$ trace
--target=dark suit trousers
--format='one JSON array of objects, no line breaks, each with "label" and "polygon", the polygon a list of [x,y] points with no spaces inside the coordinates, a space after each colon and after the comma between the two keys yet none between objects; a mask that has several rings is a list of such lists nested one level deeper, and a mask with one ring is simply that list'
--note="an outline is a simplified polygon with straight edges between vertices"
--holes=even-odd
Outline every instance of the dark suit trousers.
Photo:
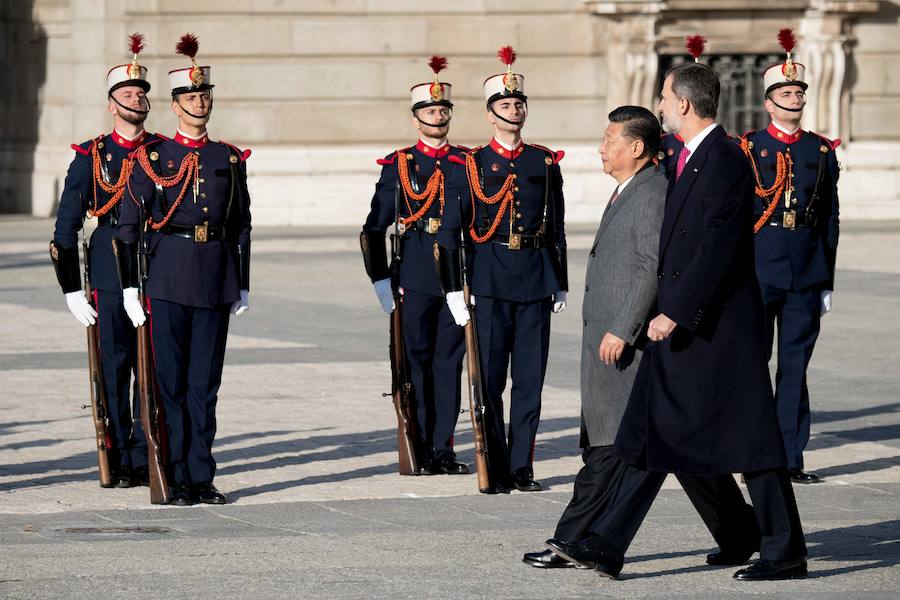
[{"label": "dark suit trousers", "polygon": [[460,409],[462,360],[465,350],[464,329],[456,325],[443,296],[435,296],[406,289],[402,301],[402,323],[406,353],[410,369],[410,377],[416,398],[419,441],[426,454],[435,456],[453,452],[453,436]]},{"label": "dark suit trousers", "polygon": [[[760,558],[771,560],[789,560],[806,556],[806,549],[798,513],[789,478],[785,468],[744,474],[753,507],[747,505],[732,475],[688,475],[676,474],[684,490],[722,551],[738,551],[755,549],[761,538]],[[591,527],[590,533],[600,537],[600,549],[617,556],[623,557],[653,502],[667,474],[660,472],[642,471],[629,467],[638,473],[627,476],[628,485],[619,485],[608,509]]]},{"label": "dark suit trousers", "polygon": [[777,336],[778,361],[775,382],[775,397],[779,422],[784,442],[789,468],[803,468],[803,452],[810,438],[810,412],[806,373],[820,329],[821,301],[821,288],[817,286],[800,290],[785,290],[761,283],[766,320],[766,340],[769,358],[771,358],[776,322],[778,331]]},{"label": "dark suit trousers", "polygon": [[147,465],[147,447],[141,426],[139,394],[136,378],[136,337],[135,330],[123,307],[122,293],[94,290],[98,315],[99,351],[105,392],[109,409],[110,429],[113,440],[110,456],[113,469],[122,467],[133,468]]},{"label": "dark suit trousers", "polygon": [[216,431],[216,415],[217,393],[221,382],[231,305],[225,304],[211,308],[193,307],[156,299],[150,301],[151,329],[158,384],[164,408],[168,434],[169,463],[175,484],[199,484],[213,481],[217,464],[212,455],[212,446]]}]

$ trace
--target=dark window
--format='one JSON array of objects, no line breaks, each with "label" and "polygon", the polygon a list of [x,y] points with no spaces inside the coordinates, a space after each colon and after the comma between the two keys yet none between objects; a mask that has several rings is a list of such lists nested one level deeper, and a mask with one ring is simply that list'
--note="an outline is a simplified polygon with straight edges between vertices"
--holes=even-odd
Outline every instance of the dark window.
[{"label": "dark window", "polygon": [[[751,129],[763,129],[769,124],[769,117],[763,105],[764,100],[763,73],[770,66],[783,61],[784,56],[773,54],[748,54],[744,55],[710,55],[701,57],[701,61],[711,66],[719,76],[721,84],[721,92],[718,110],[717,121],[730,135],[737,136]],[[665,73],[668,69],[694,59],[683,55],[661,55],[660,62],[658,89],[661,90]]]}]

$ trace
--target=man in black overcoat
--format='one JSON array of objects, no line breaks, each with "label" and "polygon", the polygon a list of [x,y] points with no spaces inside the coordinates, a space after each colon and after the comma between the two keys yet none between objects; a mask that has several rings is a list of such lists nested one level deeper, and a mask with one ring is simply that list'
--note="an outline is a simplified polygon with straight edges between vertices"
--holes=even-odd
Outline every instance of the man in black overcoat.
[{"label": "man in black overcoat", "polygon": [[[754,186],[750,170],[739,149],[715,122],[720,86],[716,73],[703,64],[687,64],[673,68],[666,76],[659,106],[664,128],[685,140],[669,185],[660,241],[658,276],[658,315],[648,324],[649,345],[643,356],[614,447],[614,455],[651,474],[640,485],[618,491],[610,507],[594,525],[591,536],[575,545],[551,549],[571,561],[603,571],[610,554],[623,556],[668,471],[676,473],[702,515],[719,514],[728,526],[730,506],[738,507],[741,495],[731,473],[743,472],[761,531],[760,560],[734,574],[741,580],[800,578],[806,576],[806,547],[786,463],[766,361],[763,312],[754,263],[753,234]],[[708,557],[709,564],[741,564],[753,553],[752,547],[725,549]]]}]

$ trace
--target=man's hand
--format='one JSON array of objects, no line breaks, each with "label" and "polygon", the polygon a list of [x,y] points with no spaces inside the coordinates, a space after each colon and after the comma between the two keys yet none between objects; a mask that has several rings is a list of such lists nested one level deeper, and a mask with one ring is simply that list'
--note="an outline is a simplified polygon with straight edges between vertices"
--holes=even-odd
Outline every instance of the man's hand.
[{"label": "man's hand", "polygon": [[612,333],[607,332],[602,339],[599,348],[599,355],[602,362],[608,366],[612,365],[620,359],[626,345],[625,341]]},{"label": "man's hand", "polygon": [[86,327],[96,324],[97,313],[94,309],[88,302],[83,291],[79,290],[64,294],[68,308],[75,318]]},{"label": "man's hand", "polygon": [[445,294],[448,307],[457,325],[464,326],[469,322],[470,318],[469,312],[464,299],[464,295],[462,291],[456,291]]},{"label": "man's hand", "polygon": [[555,313],[560,313],[566,309],[567,303],[567,291],[562,290],[554,294],[552,312]]},{"label": "man's hand", "polygon": [[142,325],[146,322],[146,316],[138,296],[138,289],[133,287],[123,289],[123,306],[134,327],[138,327]]},{"label": "man's hand", "polygon": [[823,290],[821,293],[821,317],[832,310],[832,298],[833,290]]},{"label": "man's hand", "polygon": [[647,333],[649,340],[657,342],[662,341],[669,337],[677,326],[677,323],[661,313],[654,318],[649,324]]},{"label": "man's hand", "polygon": [[231,313],[236,316],[239,316],[245,312],[250,309],[249,300],[249,290],[240,290],[240,299],[234,302],[231,309]]},{"label": "man's hand", "polygon": [[376,295],[381,306],[385,313],[389,314],[394,310],[395,306],[390,278],[386,278],[377,281],[373,284]]}]

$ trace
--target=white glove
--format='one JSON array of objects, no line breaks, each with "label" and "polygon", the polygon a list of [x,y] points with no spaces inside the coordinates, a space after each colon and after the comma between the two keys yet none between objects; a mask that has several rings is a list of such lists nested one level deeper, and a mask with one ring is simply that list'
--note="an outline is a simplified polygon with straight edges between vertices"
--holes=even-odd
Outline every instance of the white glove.
[{"label": "white glove", "polygon": [[552,313],[560,313],[564,311],[567,305],[567,292],[562,290],[554,294],[554,301],[552,309]]},{"label": "white glove", "polygon": [[469,322],[470,316],[464,299],[464,295],[462,291],[454,291],[446,294],[446,299],[448,307],[457,325],[464,326]]},{"label": "white glove", "polygon": [[821,315],[823,316],[832,310],[832,298],[833,290],[823,290],[821,293]]},{"label": "white glove", "polygon": [[239,316],[245,312],[250,309],[249,300],[249,290],[240,290],[240,299],[234,302],[231,308],[231,313],[236,316]]},{"label": "white glove", "polygon": [[86,327],[94,325],[96,321],[97,313],[87,300],[85,294],[82,290],[65,293],[65,297],[68,308],[75,318]]},{"label": "white glove", "polygon": [[138,327],[142,325],[146,322],[146,316],[138,296],[138,289],[134,287],[130,287],[123,290],[123,306],[134,327]]},{"label": "white glove", "polygon": [[393,311],[395,307],[390,277],[376,281],[373,285],[376,295],[381,306],[385,313],[389,314]]}]

